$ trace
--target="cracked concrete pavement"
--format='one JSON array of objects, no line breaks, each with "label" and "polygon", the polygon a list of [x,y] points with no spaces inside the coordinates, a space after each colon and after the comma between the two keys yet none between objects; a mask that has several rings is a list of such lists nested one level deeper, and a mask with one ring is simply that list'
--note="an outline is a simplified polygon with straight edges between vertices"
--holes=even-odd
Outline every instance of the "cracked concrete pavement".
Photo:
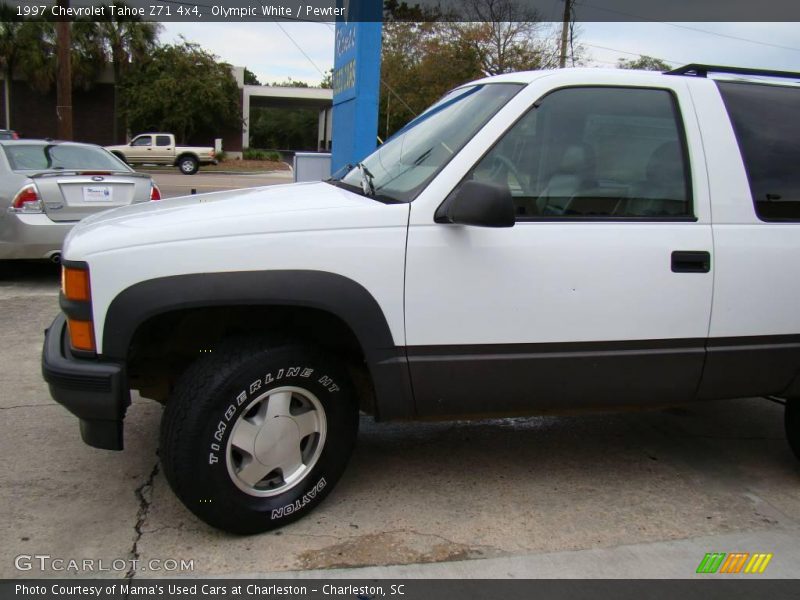
[{"label": "cracked concrete pavement", "polygon": [[[279,530],[258,536],[238,537],[212,530],[192,516],[174,497],[158,468],[156,449],[161,406],[135,397],[125,425],[126,451],[119,453],[91,449],[80,441],[76,419],[52,401],[38,370],[43,331],[57,312],[58,270],[45,264],[0,264],[0,363],[0,448],[5,459],[0,468],[0,577],[104,576],[134,578],[180,574],[140,570],[149,560],[192,559],[194,569],[181,575],[453,577],[625,576],[690,577],[706,551],[776,552],[767,574],[796,577],[795,559],[800,555],[800,467],[783,439],[782,406],[762,399],[712,403],[648,412],[418,424],[376,424],[363,418],[357,449],[344,477],[322,506],[307,518]],[[13,562],[19,554],[46,554],[58,558],[138,559],[140,564],[106,572],[18,571]]]}]

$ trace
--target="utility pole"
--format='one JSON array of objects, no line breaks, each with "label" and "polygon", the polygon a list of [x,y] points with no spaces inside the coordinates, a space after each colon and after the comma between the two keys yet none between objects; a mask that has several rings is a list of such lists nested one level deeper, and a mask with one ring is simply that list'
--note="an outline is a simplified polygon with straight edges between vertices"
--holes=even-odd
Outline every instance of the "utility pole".
[{"label": "utility pole", "polygon": [[[71,23],[63,16],[56,24],[57,84],[57,104],[56,108],[58,124],[57,134],[59,139],[66,140],[73,140],[73,134],[71,56]],[[69,0],[58,0],[58,7],[69,8]]]},{"label": "utility pole", "polygon": [[571,19],[572,0],[564,0],[565,7],[564,8],[561,36],[561,43],[559,59],[559,68],[565,68],[566,64],[568,35]]}]

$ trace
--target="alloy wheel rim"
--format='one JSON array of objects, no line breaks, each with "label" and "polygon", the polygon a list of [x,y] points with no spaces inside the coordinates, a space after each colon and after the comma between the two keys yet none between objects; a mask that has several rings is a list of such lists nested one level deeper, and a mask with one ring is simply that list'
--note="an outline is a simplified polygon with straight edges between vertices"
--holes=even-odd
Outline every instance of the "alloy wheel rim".
[{"label": "alloy wheel rim", "polygon": [[326,415],[322,405],[315,395],[304,388],[285,386],[268,391],[251,401],[235,422],[227,443],[226,458],[229,477],[238,488],[249,495],[260,497],[269,497],[283,493],[300,483],[314,467],[318,461],[325,443],[327,431]]}]

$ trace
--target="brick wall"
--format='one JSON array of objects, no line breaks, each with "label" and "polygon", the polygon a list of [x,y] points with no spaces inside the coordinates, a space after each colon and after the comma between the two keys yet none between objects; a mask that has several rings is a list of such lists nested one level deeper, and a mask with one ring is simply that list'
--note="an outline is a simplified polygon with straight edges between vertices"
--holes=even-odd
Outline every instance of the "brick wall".
[{"label": "brick wall", "polygon": [[[73,132],[75,141],[106,145],[124,142],[124,132],[119,140],[113,140],[113,84],[99,83],[89,91],[73,90]],[[11,95],[11,127],[23,137],[30,138],[57,138],[56,96],[55,89],[45,94],[33,90],[23,81],[13,81]],[[5,109],[4,86],[0,82],[0,127],[5,127]]]},{"label": "brick wall", "polygon": [[[120,132],[117,140],[114,139],[113,128],[114,85],[110,83],[97,83],[88,91],[73,89],[73,137],[75,141],[104,145],[120,144],[126,142],[124,130]],[[56,95],[55,88],[45,94],[31,89],[25,81],[13,81],[11,96],[11,126],[23,138],[57,138]],[[214,137],[223,137],[223,148],[227,151],[241,151],[241,129],[234,129],[217,135],[209,134],[200,134],[187,142],[192,145],[214,146]],[[0,78],[0,128],[5,128],[5,103],[3,82]]]}]

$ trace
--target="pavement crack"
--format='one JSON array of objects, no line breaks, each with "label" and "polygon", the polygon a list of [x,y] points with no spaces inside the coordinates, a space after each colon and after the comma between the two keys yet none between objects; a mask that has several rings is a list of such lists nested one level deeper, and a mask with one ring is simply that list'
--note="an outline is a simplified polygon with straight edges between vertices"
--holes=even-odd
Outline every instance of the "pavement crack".
[{"label": "pavement crack", "polygon": [[143,528],[148,516],[152,500],[152,495],[154,480],[159,471],[159,463],[156,462],[147,479],[134,491],[139,502],[139,507],[137,513],[137,518],[134,528],[135,533],[133,542],[129,554],[132,556],[130,569],[126,572],[124,579],[129,582],[136,576],[136,566],[140,557],[138,545],[144,533]]},{"label": "pavement crack", "polygon": [[35,404],[30,404],[16,405],[4,407],[0,407],[0,410],[7,410],[23,408],[33,408],[44,407],[57,406],[57,403],[39,403]]}]

